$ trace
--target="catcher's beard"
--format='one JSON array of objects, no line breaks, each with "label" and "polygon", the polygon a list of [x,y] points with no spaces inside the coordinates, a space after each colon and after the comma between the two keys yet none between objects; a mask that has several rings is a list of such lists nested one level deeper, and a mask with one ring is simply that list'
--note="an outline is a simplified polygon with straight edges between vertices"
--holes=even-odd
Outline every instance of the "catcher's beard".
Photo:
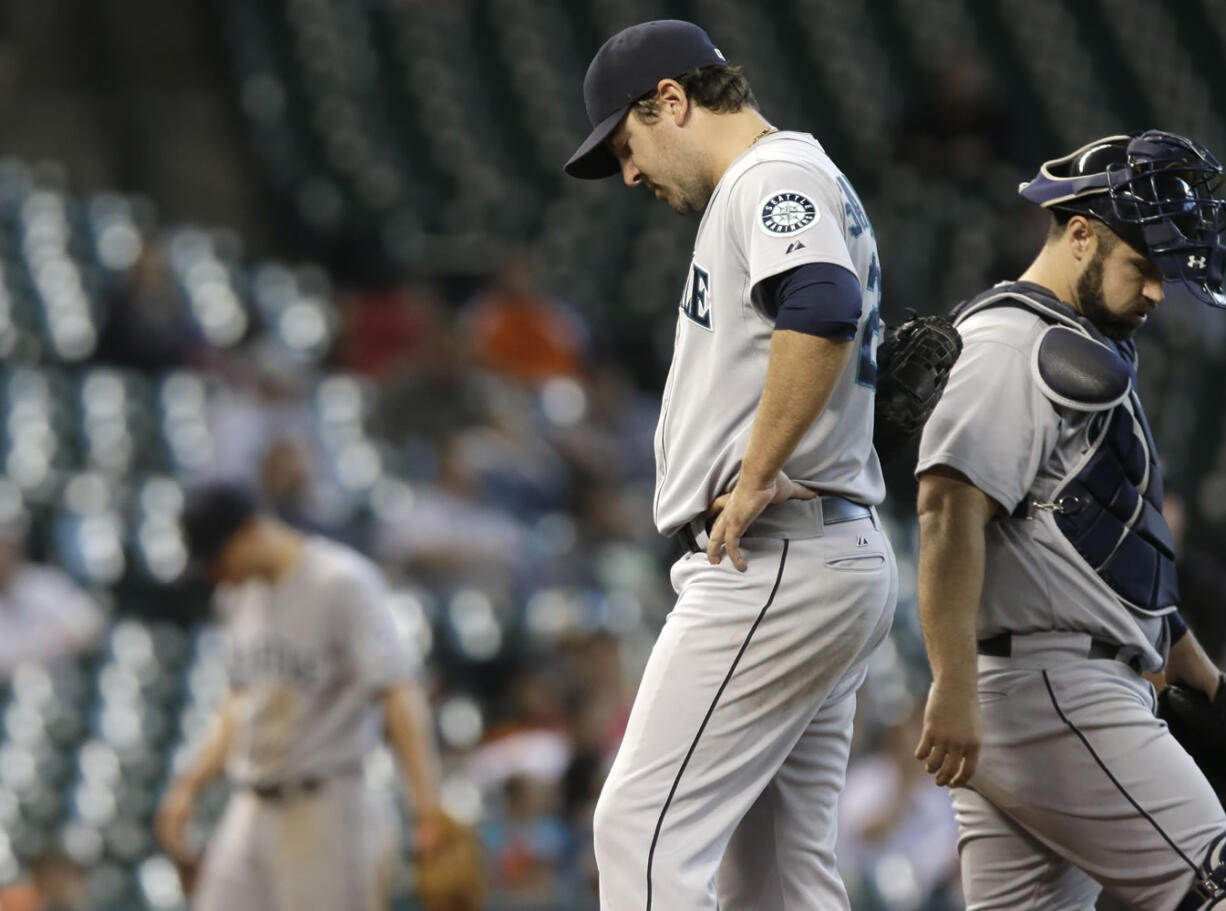
[{"label": "catcher's beard", "polygon": [[1104,301],[1102,287],[1104,261],[1108,251],[1100,244],[1090,262],[1078,280],[1076,290],[1080,310],[1103,335],[1113,340],[1124,341],[1131,337],[1136,327],[1110,311]]}]

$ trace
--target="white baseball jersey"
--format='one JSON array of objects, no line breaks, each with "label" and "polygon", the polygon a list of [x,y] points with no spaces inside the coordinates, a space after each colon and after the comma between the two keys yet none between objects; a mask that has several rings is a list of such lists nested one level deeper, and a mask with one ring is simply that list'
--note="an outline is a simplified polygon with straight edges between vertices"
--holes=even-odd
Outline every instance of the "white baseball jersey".
[{"label": "white baseball jersey", "polygon": [[655,442],[657,469],[655,520],[660,533],[669,535],[707,509],[737,479],[766,375],[773,319],[765,313],[754,291],[762,280],[807,263],[832,263],[847,268],[860,279],[863,299],[855,351],[824,409],[782,468],[788,476],[825,492],[875,506],[884,498],[884,483],[872,440],[876,348],[881,332],[879,312],[880,272],[874,235],[853,188],[810,134],[779,131],[760,140],[731,164],[716,187],[700,223],[680,305],[673,358],[663,398]]},{"label": "white baseball jersey", "polygon": [[387,603],[387,592],[377,567],[356,552],[323,538],[308,538],[299,563],[274,584],[253,581],[218,594],[226,628],[231,686],[240,695],[236,734],[226,768],[231,780],[249,784],[289,782],[305,778],[355,772],[380,739],[382,713],[377,697],[383,689],[414,679],[418,668],[398,637]]},{"label": "white baseball jersey", "polygon": [[[1034,349],[1048,324],[1037,314],[1015,307],[1000,307],[973,314],[958,325],[965,346],[952,371],[947,388],[923,431],[917,473],[939,464],[955,468],[1010,513],[1027,495],[1035,503],[1047,503],[1058,485],[1082,458],[1092,413],[1057,408],[1035,383],[1031,363]],[[1131,612],[1074,549],[1055,524],[1051,511],[1037,510],[1031,520],[991,522],[986,533],[986,571],[978,620],[978,638],[987,638],[1003,632],[1026,633],[1054,630],[1082,632],[1136,650],[1148,670],[1160,670],[1165,659],[1159,650],[1163,621]]]}]

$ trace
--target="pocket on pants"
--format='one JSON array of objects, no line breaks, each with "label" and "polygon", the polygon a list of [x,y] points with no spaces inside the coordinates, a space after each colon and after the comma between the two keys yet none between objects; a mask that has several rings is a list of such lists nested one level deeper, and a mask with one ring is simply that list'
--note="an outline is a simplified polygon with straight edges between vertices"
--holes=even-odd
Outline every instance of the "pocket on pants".
[{"label": "pocket on pants", "polygon": [[836,570],[851,572],[873,572],[883,567],[887,561],[884,553],[856,553],[833,556],[826,561],[826,567]]},{"label": "pocket on pants", "polygon": [[977,701],[980,706],[984,706],[1005,701],[1008,697],[1008,692],[997,689],[991,689],[980,687],[977,692]]}]

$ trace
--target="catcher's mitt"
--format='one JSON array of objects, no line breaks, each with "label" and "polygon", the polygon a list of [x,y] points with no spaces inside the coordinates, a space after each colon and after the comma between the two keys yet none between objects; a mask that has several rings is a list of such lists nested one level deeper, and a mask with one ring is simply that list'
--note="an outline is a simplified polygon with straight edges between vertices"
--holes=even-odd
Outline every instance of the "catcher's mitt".
[{"label": "catcher's mitt", "polygon": [[962,342],[959,333],[952,323],[940,316],[918,316],[908,310],[908,319],[889,332],[879,347],[874,435],[874,446],[882,463],[892,460],[920,431],[941,397],[953,366],[961,352]]},{"label": "catcher's mitt", "polygon": [[428,911],[478,911],[484,906],[485,884],[481,851],[474,830],[446,816],[440,816],[437,821],[442,828],[439,843],[417,856],[417,894],[421,904]]},{"label": "catcher's mitt", "polygon": [[1204,693],[1174,684],[1165,686],[1158,695],[1158,716],[1166,721],[1171,733],[1194,760],[1218,795],[1219,800],[1226,804],[1226,679],[1219,686],[1215,699],[1210,701]]}]

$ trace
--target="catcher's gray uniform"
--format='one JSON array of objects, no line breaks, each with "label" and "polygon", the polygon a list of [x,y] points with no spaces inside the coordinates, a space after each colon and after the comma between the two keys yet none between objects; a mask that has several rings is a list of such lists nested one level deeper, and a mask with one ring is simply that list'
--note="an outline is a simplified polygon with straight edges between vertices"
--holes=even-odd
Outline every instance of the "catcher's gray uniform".
[{"label": "catcher's gray uniform", "polygon": [[[987,528],[985,574],[978,619],[982,751],[970,786],[952,792],[959,823],[964,888],[969,910],[1030,908],[1059,911],[1091,909],[1102,885],[1141,910],[1170,911],[1180,905],[1200,864],[1216,865],[1226,818],[1202,774],[1154,715],[1154,691],[1138,670],[1159,671],[1165,662],[1175,596],[1167,528],[1160,517],[1161,486],[1148,427],[1133,388],[1135,356],[1130,342],[1097,344],[1078,332],[1078,315],[1035,284],[1011,283],[995,287],[962,310],[963,353],[923,434],[917,474],[940,464],[956,469],[1003,508]],[[1092,382],[1079,388],[1060,367],[1071,351]]]},{"label": "catcher's gray uniform", "polygon": [[736,480],[764,383],[773,324],[753,291],[763,279],[806,263],[835,263],[859,276],[863,303],[853,354],[827,405],[784,466],[785,473],[828,496],[769,507],[741,541],[748,572],[709,563],[705,552],[691,551],[672,566],[672,582],[678,597],[643,674],[626,734],[595,811],[596,854],[601,876],[601,907],[610,911],[637,908],[695,911],[718,906],[732,911],[848,908],[833,858],[835,803],[844,777],[855,699],[870,653],[889,631],[898,583],[893,553],[873,508],[883,498],[883,479],[871,443],[880,273],[872,230],[850,185],[810,135],[785,132],[763,138],[731,164],[716,188],[699,227],[680,305],[674,353],[657,433],[656,524],[664,535],[682,530],[705,548],[704,512]]},{"label": "catcher's gray uniform", "polygon": [[418,668],[401,643],[388,610],[384,585],[375,566],[357,553],[322,538],[308,538],[298,565],[274,584],[253,581],[218,594],[228,643],[231,686],[238,698],[238,715],[226,771],[234,792],[206,853],[197,903],[199,911],[368,911],[387,906],[385,891],[399,836],[388,807],[380,807],[363,782],[363,760],[379,741],[382,719],[378,698],[386,688],[413,680]]}]

